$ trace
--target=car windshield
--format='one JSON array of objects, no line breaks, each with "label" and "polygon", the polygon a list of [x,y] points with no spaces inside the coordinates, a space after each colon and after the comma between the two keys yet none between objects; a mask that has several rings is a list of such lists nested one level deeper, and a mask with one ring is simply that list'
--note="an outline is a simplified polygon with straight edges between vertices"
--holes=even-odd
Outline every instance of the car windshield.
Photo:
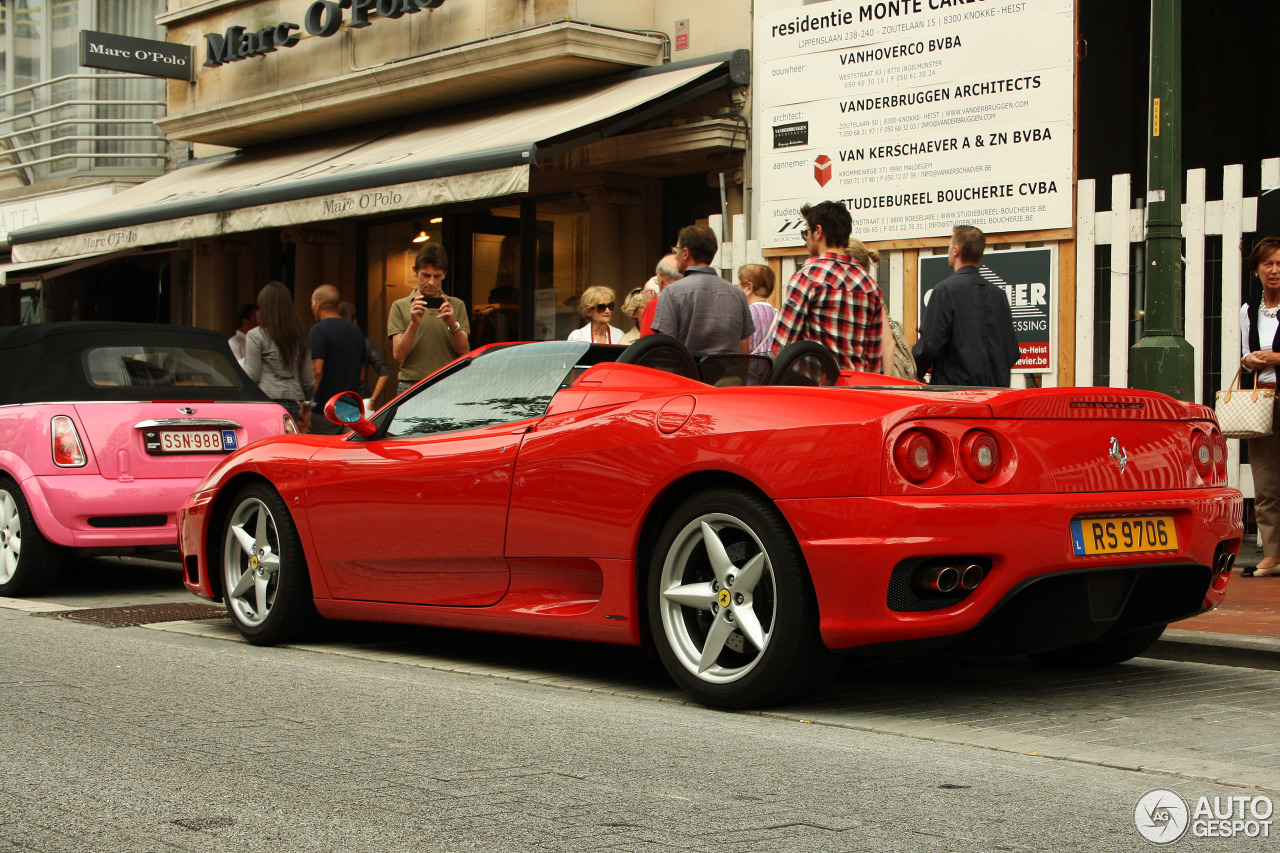
[{"label": "car windshield", "polygon": [[102,387],[107,386],[142,387],[207,386],[228,388],[240,386],[240,379],[225,356],[213,350],[195,347],[143,345],[139,346],[104,346],[86,350],[83,359],[85,373],[91,385]]},{"label": "car windshield", "polygon": [[590,348],[586,343],[556,341],[513,346],[487,352],[471,360],[461,362],[455,370],[435,380],[398,405],[384,437],[400,438],[479,428],[541,417],[557,390],[565,386],[582,367],[580,363]]}]

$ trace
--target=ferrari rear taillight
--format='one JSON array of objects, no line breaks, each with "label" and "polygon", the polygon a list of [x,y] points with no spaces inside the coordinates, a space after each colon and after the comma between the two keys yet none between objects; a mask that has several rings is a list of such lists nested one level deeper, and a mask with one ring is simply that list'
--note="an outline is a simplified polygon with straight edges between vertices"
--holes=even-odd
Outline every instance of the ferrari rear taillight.
[{"label": "ferrari rear taillight", "polygon": [[1219,431],[1213,430],[1210,436],[1210,441],[1213,453],[1214,462],[1218,478],[1225,482],[1227,475],[1227,447],[1225,438]]},{"label": "ferrari rear taillight", "polygon": [[1200,430],[1194,430],[1192,435],[1191,444],[1192,459],[1197,472],[1202,479],[1208,480],[1213,472],[1215,465],[1214,451],[1209,436]]},{"label": "ferrari rear taillight", "polygon": [[935,443],[929,435],[919,430],[908,430],[899,437],[894,448],[894,460],[898,469],[907,480],[913,483],[919,483],[929,478],[937,467],[938,455]]},{"label": "ferrari rear taillight", "polygon": [[994,436],[987,432],[975,429],[965,435],[961,444],[961,457],[965,470],[974,481],[983,482],[991,478],[997,471],[1000,461],[999,446]]},{"label": "ferrari rear taillight", "polygon": [[55,416],[51,422],[52,448],[54,463],[60,467],[83,467],[88,460],[74,423],[69,416]]}]

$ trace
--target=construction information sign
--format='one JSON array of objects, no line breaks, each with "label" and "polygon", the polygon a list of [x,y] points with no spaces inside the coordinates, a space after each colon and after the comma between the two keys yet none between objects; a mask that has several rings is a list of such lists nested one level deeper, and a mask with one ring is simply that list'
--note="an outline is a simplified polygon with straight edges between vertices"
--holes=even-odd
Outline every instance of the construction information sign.
[{"label": "construction information sign", "polygon": [[853,216],[853,236],[866,241],[938,237],[949,234],[955,224],[971,224],[989,233],[1063,228],[1072,226],[1073,67],[1074,33],[1072,0],[890,0],[863,3],[828,0],[757,16],[754,56],[756,190],[762,247],[771,248],[801,245],[801,205],[828,199],[842,201]]},{"label": "construction information sign", "polygon": [[[1055,247],[1017,250],[987,251],[978,265],[979,274],[994,285],[1002,289],[1009,302],[1016,337],[1021,355],[1013,369],[1013,373],[1051,373],[1056,371],[1053,355],[1056,348],[1057,291],[1054,272],[1057,268]],[[953,273],[944,256],[921,257],[919,268],[920,299],[917,316],[925,318],[933,288]]]}]

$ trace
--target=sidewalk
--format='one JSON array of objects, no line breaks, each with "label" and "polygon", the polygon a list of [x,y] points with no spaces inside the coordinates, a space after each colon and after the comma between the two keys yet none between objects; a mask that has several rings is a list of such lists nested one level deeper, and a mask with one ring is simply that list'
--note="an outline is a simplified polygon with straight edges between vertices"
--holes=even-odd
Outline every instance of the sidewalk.
[{"label": "sidewalk", "polygon": [[[1224,604],[1214,611],[1173,624],[1145,656],[1155,658],[1192,661],[1269,669],[1280,669],[1280,577],[1244,578],[1238,568],[1232,572]],[[1262,551],[1248,537],[1237,560],[1239,567],[1252,566],[1262,558]]]}]

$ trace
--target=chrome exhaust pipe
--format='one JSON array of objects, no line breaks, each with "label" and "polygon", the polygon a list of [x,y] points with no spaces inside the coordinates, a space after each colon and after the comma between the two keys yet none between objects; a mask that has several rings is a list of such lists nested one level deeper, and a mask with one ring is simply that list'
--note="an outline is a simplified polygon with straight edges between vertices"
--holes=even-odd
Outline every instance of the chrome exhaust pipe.
[{"label": "chrome exhaust pipe", "polygon": [[960,581],[960,573],[955,567],[946,565],[936,565],[924,569],[918,572],[915,577],[915,585],[918,591],[926,593],[952,593],[957,587]]},{"label": "chrome exhaust pipe", "polygon": [[975,564],[971,564],[964,567],[959,573],[959,579],[958,584],[961,589],[965,591],[971,591],[977,587],[985,577],[985,571],[982,566]]}]

